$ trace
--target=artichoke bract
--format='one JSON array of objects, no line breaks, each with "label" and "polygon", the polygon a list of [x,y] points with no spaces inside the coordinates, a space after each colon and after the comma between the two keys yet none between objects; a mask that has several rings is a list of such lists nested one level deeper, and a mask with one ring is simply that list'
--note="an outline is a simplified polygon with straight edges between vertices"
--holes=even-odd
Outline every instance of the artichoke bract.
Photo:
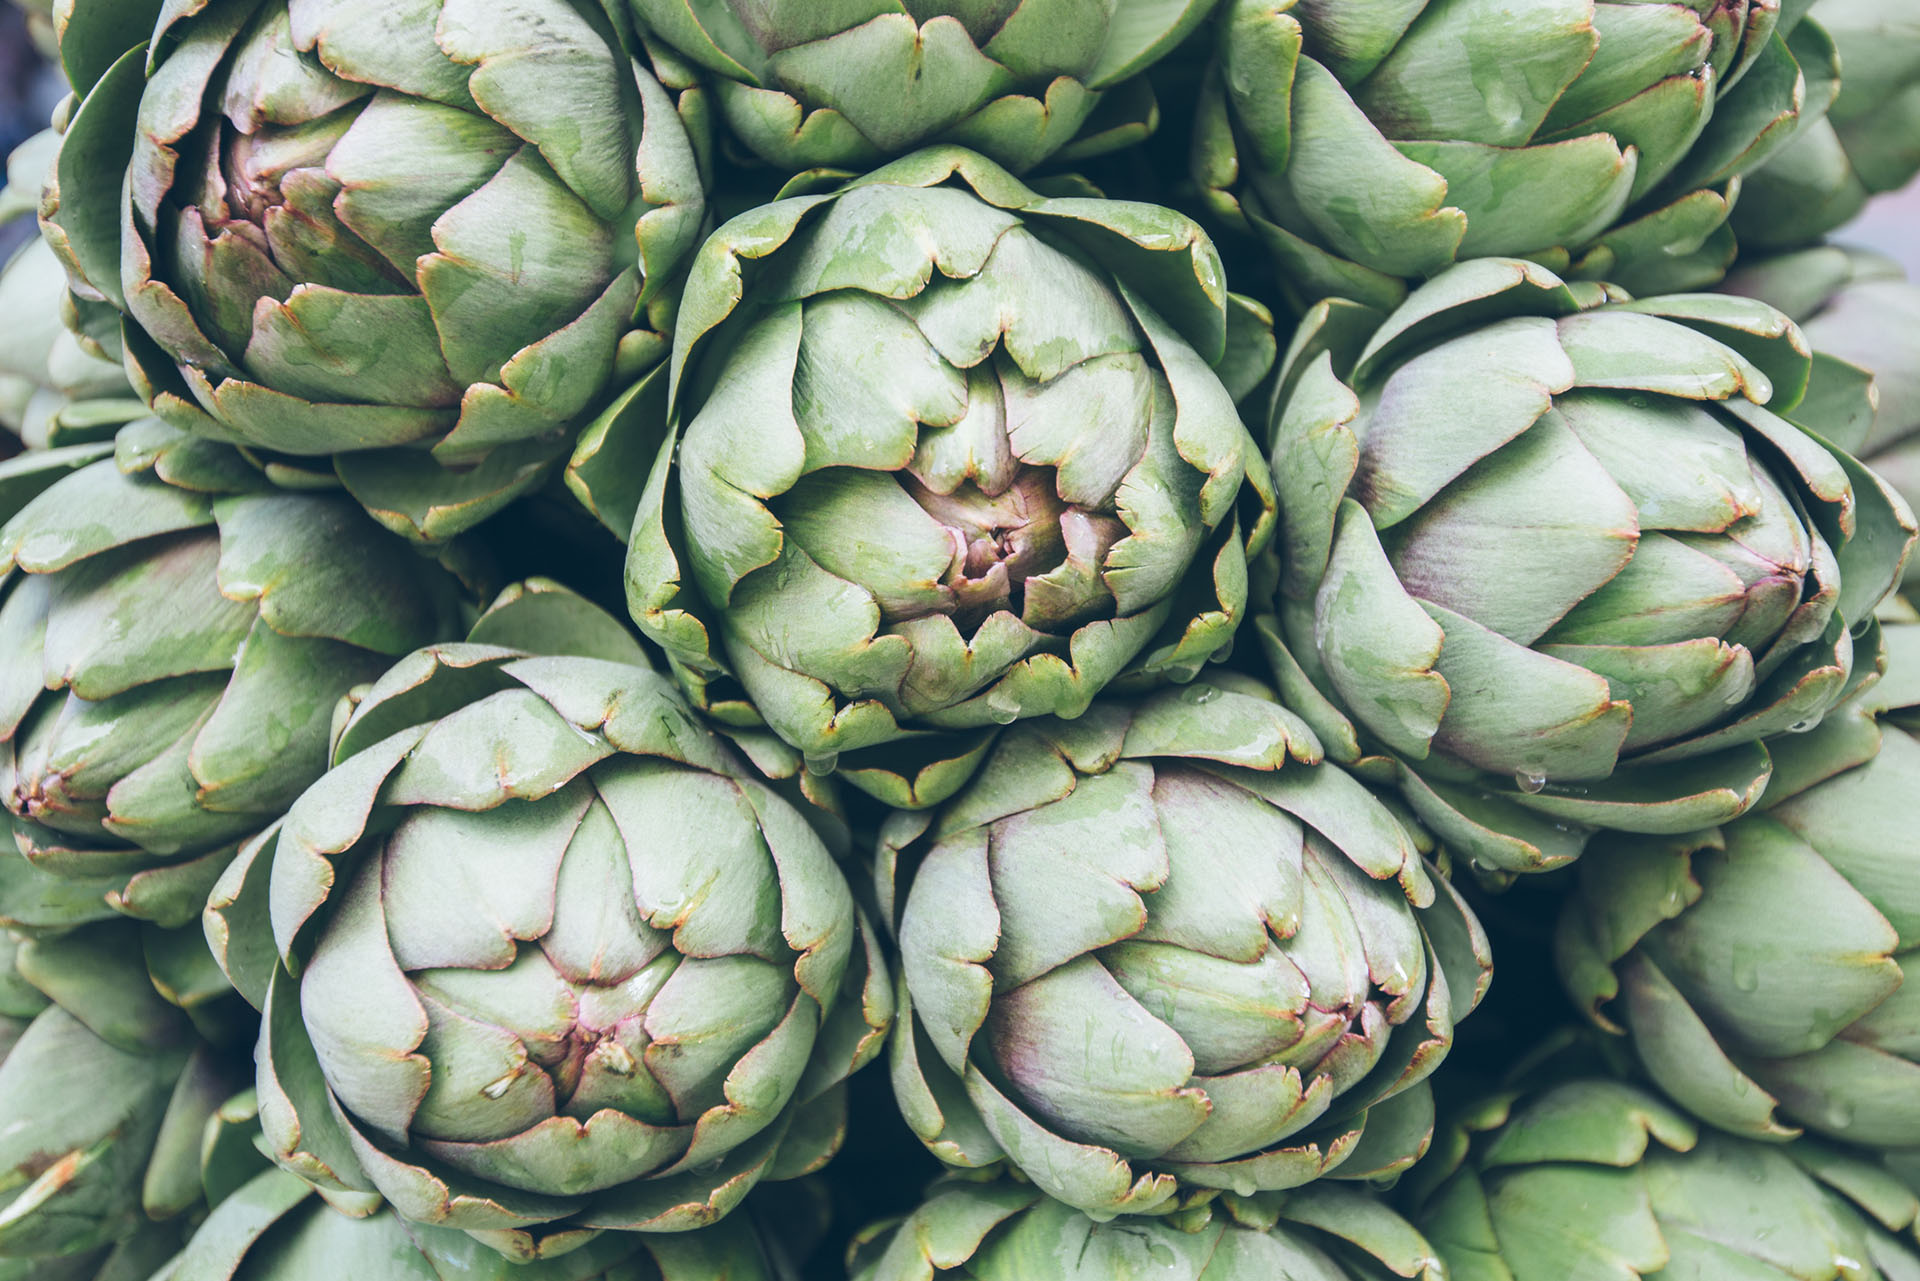
[{"label": "artichoke bract", "polygon": [[356,1219],[329,1207],[308,1183],[276,1169],[258,1176],[218,1204],[177,1256],[153,1274],[152,1281],[333,1281],[338,1277],[371,1281],[680,1281],[798,1281],[771,1258],[758,1234],[738,1217],[700,1232],[673,1234],[607,1234],[558,1259],[515,1263],[485,1248],[463,1233],[407,1222],[385,1209]]},{"label": "artichoke bract", "polygon": [[1526,1094],[1502,1093],[1463,1109],[1406,1186],[1408,1215],[1436,1249],[1454,1281],[1555,1281],[1584,1276],[1619,1278],[1734,1277],[1756,1281],[1893,1281],[1920,1274],[1920,1254],[1911,1235],[1920,1201],[1908,1184],[1884,1167],[1849,1153],[1803,1141],[1784,1147],[1704,1132],[1659,1096],[1621,1080],[1583,1077]]},{"label": "artichoke bract", "polygon": [[1765,160],[1826,109],[1839,74],[1831,42],[1814,22],[1786,23],[1776,0],[1690,0],[1669,4],[1583,0],[1401,0],[1387,5],[1230,0],[1220,15],[1217,56],[1196,120],[1192,173],[1216,213],[1253,233],[1278,266],[1281,286],[1303,307],[1330,295],[1390,308],[1404,295],[1407,280],[1433,276],[1456,261],[1491,256],[1535,257],[1555,269],[1645,292],[1695,288],[1715,281],[1735,255],[1727,220],[1741,174]]},{"label": "artichoke bract", "polygon": [[1272,493],[1265,465],[1212,361],[1228,365],[1228,302],[1217,252],[1195,223],[1171,211],[1123,201],[1041,197],[977,154],[949,147],[918,153],[828,194],[789,197],[731,220],[703,246],[691,271],[671,355],[671,419],[635,412],[624,430],[588,433],[594,468],[620,477],[653,466],[630,527],[628,607],[643,632],[662,646],[698,705],[734,722],[758,718],[827,771],[840,754],[938,730],[986,729],[1036,715],[1078,715],[1115,679],[1187,678],[1227,646],[1246,608],[1246,561],[1272,534]]},{"label": "artichoke bract", "polygon": [[1206,1218],[1222,1194],[1232,1207],[1324,1177],[1373,1178],[1403,1170],[1426,1148],[1433,1113],[1424,1082],[1451,1046],[1455,1024],[1477,1005],[1491,972],[1484,935],[1450,885],[1430,870],[1394,813],[1350,774],[1325,763],[1309,730],[1252,682],[1225,677],[1127,703],[1103,701],[1075,722],[1038,721],[1008,730],[970,785],[939,811],[898,812],[880,830],[879,900],[897,922],[900,1014],[890,1056],[897,1100],[908,1123],[940,1160],[959,1168],[1011,1167],[1040,1190],[1101,1221],[1126,1213]]},{"label": "artichoke bract", "polygon": [[1579,864],[1576,892],[1566,902],[1557,939],[1561,974],[1574,998],[1605,1024],[1627,1033],[1650,1078],[1688,1110],[1717,1127],[1763,1139],[1810,1131],[1872,1147],[1920,1148],[1920,1049],[1913,1032],[1920,985],[1903,982],[1920,946],[1920,846],[1914,839],[1914,797],[1920,793],[1920,620],[1887,625],[1888,674],[1827,718],[1819,729],[1779,749],[1780,764],[1760,809],[1719,830],[1668,839],[1614,838]]},{"label": "artichoke bract", "polygon": [[1901,189],[1920,172],[1920,11],[1903,0],[1816,0],[1809,12],[1834,41],[1843,73],[1838,93],[1825,117],[1806,126],[1772,159],[1746,177],[1730,223],[1744,251],[1790,248],[1808,243],[1852,220],[1872,196]]},{"label": "artichoke bract", "polygon": [[1243,1224],[1218,1217],[1190,1232],[1165,1221],[1131,1218],[1103,1224],[1022,1184],[1007,1181],[985,1184],[955,1181],[935,1186],[924,1203],[899,1223],[875,1226],[856,1241],[851,1260],[852,1281],[996,1281],[1000,1278],[1045,1277],[1052,1281],[1262,1281],[1298,1277],[1322,1281],[1372,1281],[1390,1276],[1418,1281],[1444,1281],[1438,1258],[1417,1231],[1384,1203],[1363,1192],[1321,1183],[1270,1199],[1272,1204]]},{"label": "artichoke bract", "polygon": [[62,54],[83,97],[68,131],[43,210],[79,287],[126,310],[129,355],[155,412],[180,428],[259,452],[264,462],[304,475],[332,473],[385,525],[413,539],[440,540],[485,517],[541,480],[622,378],[664,354],[669,285],[706,218],[699,151],[680,112],[699,115],[631,54],[622,18],[591,0],[440,0],[396,9],[382,0],[281,0],[166,6],[147,47],[131,49],[90,80],[90,62],[156,6],[128,1],[76,6],[62,31]]},{"label": "artichoke bract", "polygon": [[972,148],[1019,172],[1054,156],[1067,161],[1112,148],[1152,130],[1155,110],[1143,83],[1116,90],[1139,92],[1129,111],[1095,113],[1105,92],[1154,63],[1203,21],[1217,0],[1000,0],[932,3],[927,0],[855,0],[826,4],[816,0],[626,0],[643,28],[713,74],[715,102],[733,134],[763,161],[790,171],[822,166],[863,170],[929,143],[944,142]]},{"label": "artichoke bract", "polygon": [[[540,584],[508,592],[465,642],[417,651],[360,694],[335,739],[335,766],[233,863],[209,900],[208,935],[240,991],[263,1008],[258,1077],[264,1130],[277,1162],[328,1190],[379,1193],[404,1219],[467,1231],[516,1259],[563,1253],[606,1228],[680,1232],[721,1218],[760,1180],[805,1174],[836,1149],[845,1112],[841,1080],[880,1049],[892,1006],[884,964],[870,951],[843,874],[802,816],[749,774],[641,658],[637,640],[566,593]],[[493,642],[555,640],[545,655]]]},{"label": "artichoke bract", "polygon": [[[197,920],[207,891],[238,842],[264,828],[324,770],[334,703],[419,645],[462,634],[471,607],[462,580],[373,523],[344,495],[266,491],[248,467],[236,467],[239,492],[221,492],[218,479],[164,450],[145,456],[137,423],[112,443],[29,453],[0,466],[0,507],[14,510],[0,537],[0,793],[14,842],[26,857],[0,859],[0,917],[17,928],[58,929],[126,914],[173,927]],[[197,486],[168,484],[162,473]]]},{"label": "artichoke bract", "polygon": [[[1721,286],[1728,292],[1761,299],[1787,313],[1800,325],[1815,355],[1806,401],[1807,414],[1789,413],[1790,418],[1822,430],[1829,441],[1858,455],[1912,505],[1920,504],[1920,292],[1896,261],[1871,251],[1828,245],[1742,262]],[[1910,558],[1906,580],[1911,585],[1920,565]]]},{"label": "artichoke bract", "polygon": [[1855,671],[1874,671],[1872,610],[1899,575],[1915,529],[1905,503],[1857,461],[1781,417],[1803,403],[1811,362],[1802,334],[1766,304],[1719,295],[1672,295],[1630,303],[1596,286],[1569,285],[1537,264],[1495,258],[1459,265],[1418,290],[1391,316],[1337,302],[1316,308],[1297,335],[1274,404],[1274,460],[1283,513],[1276,617],[1258,623],[1285,700],[1312,723],[1336,760],[1376,759],[1442,841],[1492,874],[1543,870],[1576,857],[1593,829],[1675,834],[1715,826],[1753,806],[1770,776],[1769,738],[1813,727],[1843,696]]}]

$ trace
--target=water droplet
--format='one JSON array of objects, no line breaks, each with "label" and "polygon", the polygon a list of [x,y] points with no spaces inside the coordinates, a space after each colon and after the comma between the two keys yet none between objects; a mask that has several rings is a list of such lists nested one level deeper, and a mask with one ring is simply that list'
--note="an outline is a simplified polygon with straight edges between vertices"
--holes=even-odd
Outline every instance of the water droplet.
[{"label": "water droplet", "polygon": [[1203,705],[1216,699],[1219,693],[1218,689],[1209,685],[1196,685],[1185,688],[1181,693],[1182,700],[1194,705]]},{"label": "water droplet", "polygon": [[1001,684],[989,692],[986,698],[986,708],[988,716],[997,724],[1004,725],[1010,724],[1020,717],[1020,704],[1018,696]]},{"label": "water droplet", "polygon": [[515,1070],[488,1084],[481,1089],[482,1095],[491,1100],[497,1100],[504,1096],[522,1074]]},{"label": "water droplet", "polygon": [[1788,732],[1798,734],[1808,732],[1818,727],[1822,719],[1819,715],[1795,722],[1789,726]]},{"label": "water droplet", "polygon": [[1834,1129],[1845,1130],[1851,1128],[1854,1123],[1854,1114],[1852,1106],[1844,1100],[1829,1100],[1824,1112],[1825,1123]]},{"label": "water droplet", "polygon": [[1867,1275],[1864,1266],[1860,1261],[1847,1256],[1835,1254],[1833,1261],[1835,1267],[1840,1273],[1842,1277],[1850,1278],[1863,1277]]},{"label": "water droplet", "polygon": [[1756,991],[1759,986],[1759,971],[1760,953],[1757,948],[1749,946],[1740,946],[1735,948],[1733,958],[1732,981],[1739,991],[1749,993]]},{"label": "water droplet", "polygon": [[1516,786],[1523,792],[1531,795],[1538,794],[1543,791],[1547,784],[1545,773],[1522,771],[1517,771],[1515,775]]},{"label": "water droplet", "polygon": [[808,773],[818,777],[828,776],[836,771],[838,753],[829,752],[818,754],[806,754],[805,759],[805,767]]}]

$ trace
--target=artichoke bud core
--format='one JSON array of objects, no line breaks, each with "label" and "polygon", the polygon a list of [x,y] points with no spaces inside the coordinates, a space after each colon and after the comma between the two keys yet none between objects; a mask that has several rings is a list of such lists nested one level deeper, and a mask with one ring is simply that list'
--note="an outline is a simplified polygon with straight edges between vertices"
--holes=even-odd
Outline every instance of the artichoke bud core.
[{"label": "artichoke bud core", "polygon": [[989,616],[1005,610],[1037,624],[1057,625],[1112,604],[1112,597],[1095,583],[1091,598],[1068,602],[1071,615],[1060,615],[1060,603],[1029,592],[1029,582],[1055,572],[1069,561],[1098,558],[1098,553],[1125,536],[1125,527],[1112,518],[1079,510],[1054,493],[1049,469],[1021,469],[1010,486],[993,495],[969,482],[946,494],[937,494],[910,476],[904,476],[907,491],[927,514],[943,526],[952,545],[952,562],[941,582],[948,591],[947,607],[886,616],[889,623],[944,612],[963,630],[975,628]]},{"label": "artichoke bud core", "polygon": [[948,614],[963,631],[972,631],[994,613],[1011,612],[1038,629],[1053,630],[1111,613],[1114,601],[1097,574],[1062,574],[1076,565],[1099,565],[1108,549],[1127,535],[1126,527],[1113,516],[1084,510],[1062,499],[1055,490],[1052,468],[1022,467],[1007,487],[992,494],[969,481],[942,495],[907,474],[902,477],[908,493],[944,529],[953,546],[952,562],[940,581],[947,591],[943,607],[886,613],[888,623],[939,613]]},{"label": "artichoke bud core", "polygon": [[[682,961],[680,954],[668,949],[623,981],[603,984],[572,982],[574,1007],[570,1023],[556,1040],[525,1042],[530,1061],[545,1069],[552,1083],[556,1108],[561,1112],[588,1117],[608,1102],[596,1085],[611,1077],[625,1082],[642,1074],[643,1066],[637,1051],[650,1043],[644,1024],[651,1002]],[[674,1121],[671,1108],[650,1107],[638,1095],[622,1098],[622,1110],[665,1125]],[[481,1091],[493,1099],[496,1085],[504,1094],[518,1070]],[[656,1090],[642,1086],[641,1092],[650,1098]]]}]

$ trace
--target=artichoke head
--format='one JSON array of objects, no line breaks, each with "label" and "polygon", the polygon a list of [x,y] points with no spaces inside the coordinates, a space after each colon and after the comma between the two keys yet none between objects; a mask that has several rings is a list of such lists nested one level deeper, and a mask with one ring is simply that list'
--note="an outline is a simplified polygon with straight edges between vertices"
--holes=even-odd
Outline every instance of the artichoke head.
[{"label": "artichoke head", "polygon": [[[630,636],[543,656],[478,640],[415,651],[359,696],[335,739],[334,766],[232,864],[209,902],[208,933],[236,986],[265,1012],[258,1058],[264,1130],[277,1161],[326,1190],[380,1194],[403,1219],[468,1232],[515,1259],[559,1255],[609,1228],[679,1232],[721,1218],[760,1180],[805,1174],[837,1148],[844,1107],[838,1082],[878,1051],[891,1009],[884,964],[869,949],[844,877],[803,817],[745,771],[639,657]],[[474,635],[540,632],[501,616],[573,609],[561,592],[511,591]]]},{"label": "artichoke head", "polygon": [[1872,610],[1899,575],[1914,534],[1913,514],[1889,487],[1848,455],[1786,418],[1804,403],[1812,361],[1803,335],[1784,314],[1760,302],[1711,294],[1630,300],[1595,286],[1569,285],[1536,264],[1491,258],[1455,267],[1411,295],[1390,317],[1337,302],[1318,307],[1297,336],[1274,406],[1274,463],[1284,511],[1276,617],[1261,629],[1283,691],[1343,760],[1380,756],[1439,839],[1494,874],[1547,869],[1576,857],[1595,828],[1673,835],[1725,823],[1757,802],[1773,767],[1766,741],[1809,728],[1878,668]]},{"label": "artichoke head", "polygon": [[691,272],[665,396],[636,393],[622,423],[589,432],[590,464],[617,482],[637,461],[654,469],[628,520],[628,608],[703,708],[735,723],[764,721],[825,773],[842,755],[939,731],[987,729],[1033,715],[1079,715],[1116,680],[1186,679],[1224,649],[1244,614],[1247,559],[1272,532],[1271,485],[1225,380],[1239,377],[1219,256],[1198,225],[1169,210],[1125,202],[1040,196],[976,154],[949,148],[924,151],[827,194],[791,196],[732,220],[704,245]]},{"label": "artichoke head", "polygon": [[[460,0],[404,6],[358,0],[247,0],[168,8],[144,44],[75,79],[81,94],[44,206],[77,288],[126,312],[130,362],[154,411],[180,429],[263,453],[288,468],[338,480],[389,528],[418,540],[443,540],[534,487],[570,446],[572,433],[628,377],[664,353],[662,292],[703,231],[702,161],[673,96],[632,54],[625,29],[596,4],[556,0]],[[126,47],[129,4],[79,6],[62,33],[69,62]]]},{"label": "artichoke head", "polygon": [[1220,1197],[1232,1211],[1321,1178],[1383,1178],[1404,1169],[1425,1149],[1433,1113],[1423,1082],[1450,1048],[1455,1024],[1476,1006],[1490,972],[1485,936],[1448,884],[1430,870],[1394,813],[1352,776],[1326,763],[1307,728],[1252,682],[1229,679],[1097,706],[1077,721],[1039,721],[1007,731],[970,784],[939,810],[897,814],[881,831],[878,896],[898,920],[901,1018],[891,1047],[895,1093],[909,1124],[940,1160],[961,1169],[1011,1167],[1040,1190],[1100,1221],[1140,1213],[1203,1223]]}]

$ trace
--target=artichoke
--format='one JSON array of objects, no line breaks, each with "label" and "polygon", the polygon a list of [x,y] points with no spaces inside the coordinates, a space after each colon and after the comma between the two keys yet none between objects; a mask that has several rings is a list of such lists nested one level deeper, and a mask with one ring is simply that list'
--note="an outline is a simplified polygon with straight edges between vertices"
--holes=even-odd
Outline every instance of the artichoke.
[{"label": "artichoke", "polygon": [[667,1281],[795,1281],[794,1275],[775,1262],[766,1243],[738,1217],[703,1231],[671,1235],[626,1233],[605,1235],[554,1261],[510,1262],[456,1231],[405,1222],[386,1209],[358,1219],[328,1207],[310,1185],[282,1171],[264,1172],[220,1203],[178,1256],[153,1275],[152,1281],[330,1281],[341,1277],[374,1281]]},{"label": "artichoke", "polygon": [[[662,646],[697,705],[732,724],[764,722],[826,773],[843,753],[908,740],[894,755],[954,730],[984,730],[1036,715],[1079,716],[1114,681],[1188,677],[1225,648],[1246,609],[1246,561],[1271,535],[1273,506],[1266,469],[1213,362],[1243,391],[1264,372],[1256,341],[1228,343],[1230,303],[1214,248],[1196,224],[1171,211],[1129,202],[1039,196],[975,153],[950,148],[922,151],[829,194],[788,197],[728,222],[699,251],[682,304],[667,389],[641,387],[585,435],[571,480],[629,541],[628,607],[644,633]],[[623,484],[651,464],[645,493],[621,498]]]},{"label": "artichoke", "polygon": [[1920,1047],[1913,1032],[1920,987],[1902,983],[1920,945],[1920,845],[1914,841],[1914,797],[1920,790],[1920,620],[1887,626],[1888,674],[1828,717],[1817,730],[1779,749],[1779,766],[1760,809],[1718,830],[1667,839],[1616,837],[1582,861],[1557,934],[1560,966],[1570,993],[1603,1023],[1625,1030],[1651,1079],[1685,1108],[1716,1127],[1760,1138],[1792,1136],[1803,1128],[1861,1145],[1920,1148]]},{"label": "artichoke", "polygon": [[1761,303],[1718,295],[1676,295],[1628,303],[1596,286],[1569,285],[1537,264],[1494,258],[1460,265],[1424,286],[1390,317],[1337,301],[1315,308],[1296,337],[1274,403],[1274,468],[1284,514],[1276,615],[1259,622],[1284,698],[1314,725],[1332,756],[1396,775],[1415,810],[1447,845],[1496,875],[1554,867],[1576,857],[1595,828],[1670,835],[1725,823],[1757,802],[1772,767],[1765,740],[1813,725],[1846,694],[1852,674],[1873,672],[1871,611],[1899,575],[1915,526],[1903,501],[1856,461],[1782,418],[1802,404],[1811,362],[1803,337],[1784,315]]},{"label": "artichoke", "polygon": [[1426,1148],[1433,1112],[1424,1086],[1491,974],[1484,935],[1450,885],[1430,870],[1394,813],[1350,775],[1326,763],[1309,729],[1252,682],[1225,676],[1129,703],[1102,701],[1076,721],[1035,721],[1007,731],[969,786],[939,811],[898,812],[880,829],[879,900],[896,922],[900,975],[891,1074],[905,1120],[940,1160],[958,1168],[1012,1167],[1041,1191],[1102,1221],[1127,1212],[1204,1220],[1223,1193],[1230,1207],[1322,1177],[1377,1178],[1405,1168]]},{"label": "artichoke", "polygon": [[1783,1147],[1704,1132],[1657,1096],[1620,1080],[1582,1077],[1526,1094],[1500,1093],[1460,1111],[1456,1124],[1409,1181],[1409,1216],[1435,1248],[1455,1281],[1564,1281],[1568,1278],[1739,1278],[1743,1281],[1896,1281],[1920,1274],[1920,1252],[1910,1234],[1920,1204],[1910,1187],[1883,1166],[1806,1141]]},{"label": "artichoke", "polygon": [[[1727,292],[1756,297],[1784,311],[1800,325],[1814,352],[1813,374],[1804,404],[1810,412],[1787,415],[1824,431],[1831,442],[1858,454],[1912,505],[1920,502],[1920,288],[1909,283],[1898,262],[1872,252],[1830,245],[1744,262],[1729,275],[1723,287]],[[1907,574],[1910,585],[1920,566],[1910,559]]]},{"label": "artichoke", "polygon": [[884,965],[865,946],[844,876],[803,818],[733,761],[614,621],[551,583],[511,589],[464,642],[415,651],[357,697],[335,736],[334,767],[235,860],[209,900],[208,935],[238,988],[264,1010],[257,1069],[264,1131],[277,1162],[333,1193],[379,1193],[403,1219],[466,1231],[515,1259],[563,1254],[607,1228],[677,1232],[721,1218],[762,1178],[790,1178],[824,1162],[840,1141],[844,1077],[879,1051],[892,1009]]},{"label": "artichoke", "polygon": [[0,1067],[0,1276],[9,1281],[64,1281],[95,1276],[145,1277],[179,1245],[183,1224],[221,1192],[222,1180],[263,1163],[250,1146],[221,1140],[224,1100],[245,1082],[246,1057],[196,1036],[179,1010],[165,1002],[110,934],[105,943],[69,938],[55,951],[0,935],[0,1014],[4,1014],[8,1040]]},{"label": "artichoke", "polygon": [[129,26],[152,19],[152,0],[75,5],[62,26],[62,58],[83,98],[66,135],[43,212],[79,289],[125,309],[129,360],[154,411],[178,428],[253,451],[270,471],[310,484],[334,475],[378,520],[411,539],[442,540],[535,486],[570,448],[573,431],[625,380],[664,353],[671,283],[705,218],[695,99],[676,98],[632,55],[622,21],[588,0],[443,0],[395,7],[381,0],[279,0],[166,6],[148,45],[125,52]]},{"label": "artichoke", "polygon": [[[174,927],[197,920],[209,888],[240,840],[266,827],[324,768],[334,703],[412,648],[461,633],[467,590],[458,578],[375,525],[342,496],[250,489],[221,493],[215,471],[194,469],[191,453],[152,444],[164,427],[123,429],[117,466],[110,443],[31,453],[0,465],[0,508],[17,508],[0,535],[0,798],[24,859],[0,859],[0,922],[48,931],[128,915]],[[258,486],[258,475],[240,466],[236,480]]]},{"label": "artichoke", "polygon": [[1816,0],[1809,13],[1833,39],[1843,74],[1838,93],[1824,119],[1810,124],[1765,165],[1747,176],[1731,222],[1744,251],[1790,248],[1811,242],[1854,218],[1872,196],[1901,189],[1920,172],[1920,11],[1907,0]]},{"label": "artichoke", "polygon": [[1389,1277],[1443,1281],[1444,1273],[1431,1248],[1408,1223],[1378,1199],[1358,1191],[1322,1183],[1271,1198],[1243,1223],[1217,1218],[1191,1232],[1162,1221],[1132,1219],[1101,1223],[1010,1180],[987,1184],[956,1181],[935,1186],[924,1203],[900,1223],[875,1226],[857,1239],[851,1263],[853,1281],[996,1281],[1001,1278],[1044,1277],[1051,1281],[1272,1281],[1297,1277],[1314,1281],[1385,1281]]},{"label": "artichoke", "polygon": [[764,162],[791,171],[821,166],[861,170],[933,142],[971,147],[1019,173],[1051,157],[1074,160],[1134,140],[1154,128],[1155,110],[1144,82],[1130,81],[1115,93],[1135,100],[1095,116],[1104,93],[1158,60],[1206,18],[1216,0],[1000,0],[930,3],[926,0],[861,0],[828,4],[810,0],[627,0],[644,29],[711,73],[717,107],[735,136]]},{"label": "artichoke", "polygon": [[1192,176],[1218,216],[1253,233],[1278,267],[1281,286],[1300,307],[1331,295],[1389,309],[1401,300],[1408,280],[1434,276],[1456,261],[1493,256],[1534,257],[1563,275],[1608,281],[1645,293],[1712,284],[1734,256],[1726,222],[1740,175],[1766,159],[1827,108],[1838,74],[1832,43],[1814,22],[1790,23],[1777,0],[1528,0],[1398,0],[1389,4],[1230,0],[1220,16],[1217,58],[1198,107]]},{"label": "artichoke", "polygon": [[[70,306],[64,271],[47,241],[37,237],[26,242],[0,268],[0,425],[30,447],[55,446],[108,437],[121,425],[145,414],[118,362],[94,342],[70,330],[62,315]],[[58,147],[58,135],[46,130],[21,145],[7,159],[5,188],[0,188],[0,227],[37,205],[42,179]]]}]

